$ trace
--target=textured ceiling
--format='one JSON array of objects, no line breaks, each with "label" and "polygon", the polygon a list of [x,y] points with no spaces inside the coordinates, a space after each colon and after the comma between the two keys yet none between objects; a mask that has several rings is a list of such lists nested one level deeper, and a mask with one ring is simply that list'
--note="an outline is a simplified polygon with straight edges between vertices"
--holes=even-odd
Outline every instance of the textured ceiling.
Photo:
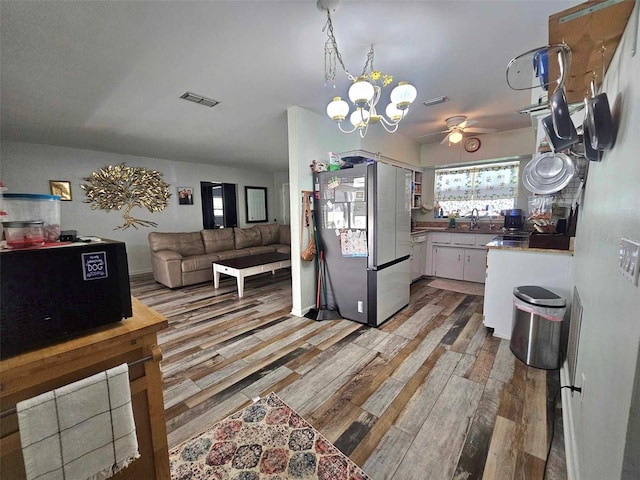
[{"label": "textured ceiling", "polygon": [[[2,138],[202,163],[253,166],[274,171],[287,169],[288,160],[286,108],[296,105],[324,115],[326,104],[335,95],[347,96],[348,81],[340,69],[334,85],[325,85],[323,55],[326,15],[317,9],[315,0],[279,1],[1,1],[1,66]],[[445,135],[419,136],[444,129],[447,116],[463,115],[478,121],[477,127],[505,130],[530,126],[529,118],[514,111],[531,103],[531,92],[510,90],[505,80],[506,65],[514,55],[547,44],[548,16],[580,3],[557,1],[342,1],[333,16],[335,33],[346,67],[355,74],[362,70],[370,44],[375,44],[375,68],[416,85],[419,96],[398,132],[422,143],[439,142]],[[178,99],[187,90],[221,101],[217,107],[208,108]],[[445,94],[450,101],[426,108],[421,102]]]}]

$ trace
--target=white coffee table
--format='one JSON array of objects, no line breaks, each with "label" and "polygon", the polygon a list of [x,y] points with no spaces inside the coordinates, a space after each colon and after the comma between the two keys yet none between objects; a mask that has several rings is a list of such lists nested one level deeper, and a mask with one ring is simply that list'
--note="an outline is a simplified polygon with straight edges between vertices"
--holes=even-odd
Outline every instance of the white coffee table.
[{"label": "white coffee table", "polygon": [[213,274],[214,288],[219,289],[220,273],[236,277],[237,281],[238,295],[242,299],[244,292],[244,278],[250,276],[270,271],[275,274],[275,270],[291,266],[290,255],[281,253],[266,253],[255,255],[219,260],[213,262]]}]

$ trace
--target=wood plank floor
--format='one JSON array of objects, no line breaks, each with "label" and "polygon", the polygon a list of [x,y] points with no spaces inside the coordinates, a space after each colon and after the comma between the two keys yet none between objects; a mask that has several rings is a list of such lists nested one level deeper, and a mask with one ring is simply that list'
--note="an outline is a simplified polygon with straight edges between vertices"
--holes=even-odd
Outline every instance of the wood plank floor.
[{"label": "wood plank floor", "polygon": [[169,445],[174,446],[251,402],[253,398],[274,391],[376,480],[441,479],[542,479],[551,431],[552,411],[556,410],[555,433],[546,479],[566,479],[560,403],[553,400],[560,383],[558,373],[528,367],[514,357],[507,341],[496,338],[482,324],[482,297],[428,287],[426,278],[411,285],[411,304],[377,329],[346,320],[319,321],[291,316],[291,276],[288,269],[247,279],[244,299],[237,298],[235,279],[225,278],[216,292],[209,283],[172,290],[155,283],[151,275],[132,276],[132,295],[168,318],[170,327],[158,335],[163,352],[164,395]]}]

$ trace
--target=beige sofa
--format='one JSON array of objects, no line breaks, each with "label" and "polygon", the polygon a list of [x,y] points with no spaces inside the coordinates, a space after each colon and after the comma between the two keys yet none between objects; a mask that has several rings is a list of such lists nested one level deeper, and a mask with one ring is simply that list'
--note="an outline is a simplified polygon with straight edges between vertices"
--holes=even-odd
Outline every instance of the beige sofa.
[{"label": "beige sofa", "polygon": [[198,232],[152,232],[148,234],[154,279],[158,282],[170,288],[180,287],[205,282],[212,281],[212,263],[218,260],[271,252],[290,253],[290,225],[265,224],[246,228],[233,228],[202,230]]}]

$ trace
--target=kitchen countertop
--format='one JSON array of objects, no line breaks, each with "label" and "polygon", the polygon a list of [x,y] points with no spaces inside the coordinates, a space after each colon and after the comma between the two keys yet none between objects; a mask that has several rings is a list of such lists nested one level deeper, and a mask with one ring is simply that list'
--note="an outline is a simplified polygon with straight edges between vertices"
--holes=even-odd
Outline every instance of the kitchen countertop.
[{"label": "kitchen countertop", "polygon": [[[487,249],[495,249],[544,253],[568,255],[573,256],[573,250],[568,250],[545,248],[529,247],[528,240],[524,241],[512,240],[505,240],[496,238],[485,245]],[[412,237],[422,234],[434,232],[456,233],[475,234],[493,234],[497,237],[505,234],[500,230],[477,229],[471,230],[466,225],[465,228],[430,227],[415,227],[411,234]]]},{"label": "kitchen countertop", "polygon": [[500,230],[476,229],[471,230],[468,227],[464,228],[434,227],[415,227],[411,234],[427,233],[434,232],[456,233],[477,234],[492,234],[499,235],[503,233]]},{"label": "kitchen countertop", "polygon": [[485,246],[489,249],[497,249],[519,251],[534,252],[569,255],[573,257],[573,250],[566,250],[542,248],[533,248],[528,246],[528,241],[520,241],[496,239],[490,242]]}]

